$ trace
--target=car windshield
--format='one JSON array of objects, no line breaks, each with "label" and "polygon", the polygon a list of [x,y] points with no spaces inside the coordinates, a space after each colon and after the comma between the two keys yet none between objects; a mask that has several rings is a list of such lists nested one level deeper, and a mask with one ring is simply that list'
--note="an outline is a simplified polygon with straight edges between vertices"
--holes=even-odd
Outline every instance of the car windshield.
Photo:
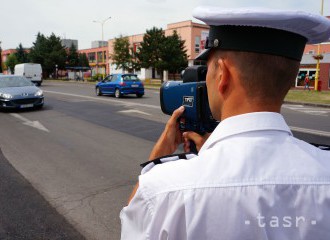
[{"label": "car windshield", "polygon": [[15,87],[33,86],[35,85],[30,81],[23,77],[19,76],[7,76],[5,77],[0,77],[0,88]]},{"label": "car windshield", "polygon": [[123,75],[123,77],[122,75],[123,81],[140,81],[140,79],[136,76],[138,75]]}]

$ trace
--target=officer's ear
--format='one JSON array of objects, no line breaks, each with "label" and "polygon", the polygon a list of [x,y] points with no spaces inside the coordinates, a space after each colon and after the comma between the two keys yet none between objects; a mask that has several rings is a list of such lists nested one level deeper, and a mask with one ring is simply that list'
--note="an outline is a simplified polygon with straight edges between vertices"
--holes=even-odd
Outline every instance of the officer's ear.
[{"label": "officer's ear", "polygon": [[226,96],[228,94],[228,90],[230,82],[230,72],[224,60],[225,59],[220,58],[219,60],[218,58],[218,72],[219,76],[218,77],[220,78],[218,84],[218,89],[220,93],[222,96]]}]

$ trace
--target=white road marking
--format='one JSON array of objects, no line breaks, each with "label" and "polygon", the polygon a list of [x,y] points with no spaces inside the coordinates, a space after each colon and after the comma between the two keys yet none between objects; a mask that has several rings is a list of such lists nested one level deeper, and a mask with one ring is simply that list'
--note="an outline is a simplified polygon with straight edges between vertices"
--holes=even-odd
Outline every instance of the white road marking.
[{"label": "white road marking", "polygon": [[330,112],[325,111],[311,110],[304,110],[304,112],[312,115],[322,115],[323,116],[328,114]]},{"label": "white road marking", "polygon": [[[151,105],[149,104],[133,103],[119,100],[115,99],[106,98],[98,97],[94,97],[81,95],[66,93],[64,93],[53,91],[44,90],[44,92],[62,95],[77,97],[95,100],[98,101],[109,102],[118,103],[128,107],[135,106],[141,106],[156,109],[160,109],[160,106]],[[310,129],[295,127],[289,127],[294,131],[312,134],[315,135],[330,137],[330,132],[321,131]],[[283,105],[284,107],[289,108],[289,106],[298,106],[305,107],[302,105]]]},{"label": "white road marking", "polygon": [[301,112],[312,115],[325,116],[326,116],[330,115],[330,108],[311,107],[310,106],[298,105],[296,105],[284,104],[283,107],[288,109],[296,111]]},{"label": "white road marking", "polygon": [[298,108],[296,109],[301,108],[305,107],[303,106],[305,105],[296,105],[285,104],[282,106],[292,109]]},{"label": "white road marking", "polygon": [[323,131],[311,129],[301,128],[297,127],[289,126],[292,131],[295,131],[305,133],[316,135],[328,137],[330,137],[330,132]]},{"label": "white road marking", "polygon": [[139,106],[156,109],[160,109],[160,106],[158,106],[147,104],[136,103],[123,101],[115,99],[106,98],[102,97],[95,97],[80,95],[76,94],[64,93],[53,91],[44,90],[43,92],[56,94],[68,96],[79,97],[89,99],[106,102],[110,102],[122,104],[126,106]]},{"label": "white road marking", "polygon": [[75,103],[87,102],[91,102],[94,100],[82,99],[61,99],[61,101]]},{"label": "white road marking", "polygon": [[151,114],[141,111],[133,109],[129,109],[131,110],[127,110],[117,111],[120,113],[135,113],[147,115],[151,116]]},{"label": "white road marking", "polygon": [[15,113],[11,113],[10,115],[22,121],[24,125],[28,125],[27,126],[33,127],[42,131],[49,132],[49,130],[45,127],[38,121],[31,121],[28,119],[20,115]]}]

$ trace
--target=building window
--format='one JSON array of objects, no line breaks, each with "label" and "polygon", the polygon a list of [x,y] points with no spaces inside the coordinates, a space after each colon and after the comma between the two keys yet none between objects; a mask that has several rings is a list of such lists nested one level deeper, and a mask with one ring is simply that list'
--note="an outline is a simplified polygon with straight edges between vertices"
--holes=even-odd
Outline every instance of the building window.
[{"label": "building window", "polygon": [[105,52],[97,52],[97,62],[101,63],[105,62],[105,54],[102,54]]},{"label": "building window", "polygon": [[206,41],[207,38],[209,34],[209,31],[203,31],[201,32],[201,36],[200,51],[201,51],[205,49]]},{"label": "building window", "polygon": [[307,53],[310,54],[314,54],[314,50],[311,50]]},{"label": "building window", "polygon": [[88,60],[90,63],[94,63],[95,61],[95,53],[89,53],[87,54]]},{"label": "building window", "polygon": [[200,37],[198,36],[196,37],[195,38],[195,53],[199,53],[200,51]]},{"label": "building window", "polygon": [[316,69],[300,69],[298,73],[298,75],[296,79],[296,87],[303,87],[305,84],[305,78],[307,74],[308,74],[310,82],[309,81],[309,86],[312,87],[314,86],[315,82]]}]

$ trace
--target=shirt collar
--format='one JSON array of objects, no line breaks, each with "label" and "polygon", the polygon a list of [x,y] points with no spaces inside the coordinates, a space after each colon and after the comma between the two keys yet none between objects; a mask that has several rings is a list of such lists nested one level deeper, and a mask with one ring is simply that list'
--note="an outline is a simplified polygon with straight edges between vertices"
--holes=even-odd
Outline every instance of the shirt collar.
[{"label": "shirt collar", "polygon": [[231,117],[230,117],[220,122],[219,124],[202,147],[199,153],[200,153],[213,146],[217,142],[221,141],[228,137],[238,134],[255,131],[274,130],[287,132],[290,136],[292,134],[282,115],[278,113],[272,112],[256,112],[252,113],[243,114]]}]

